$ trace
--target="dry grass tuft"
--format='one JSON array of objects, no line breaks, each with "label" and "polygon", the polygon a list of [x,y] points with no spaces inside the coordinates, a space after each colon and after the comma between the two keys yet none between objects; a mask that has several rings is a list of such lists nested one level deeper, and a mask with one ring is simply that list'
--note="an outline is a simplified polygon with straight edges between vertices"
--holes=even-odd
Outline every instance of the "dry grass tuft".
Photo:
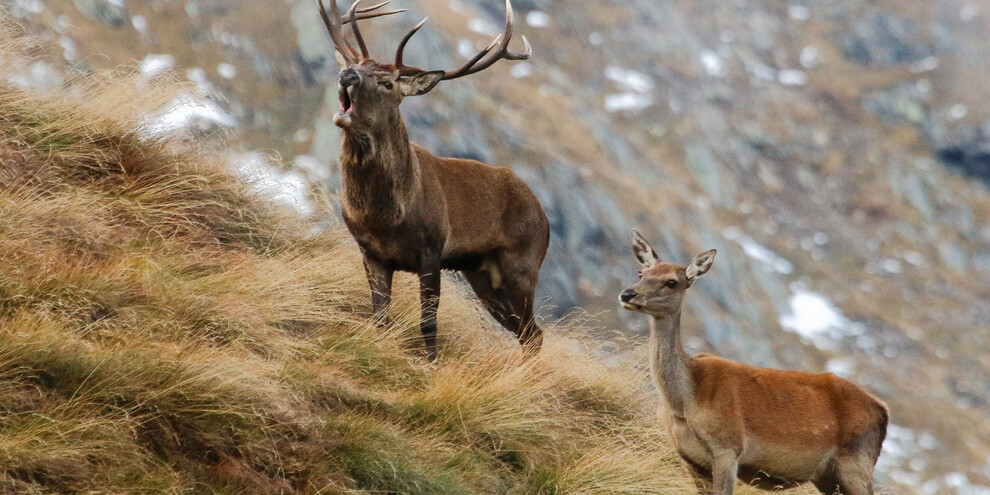
[{"label": "dry grass tuft", "polygon": [[[202,149],[197,142],[152,133],[148,119],[184,90],[179,84],[150,84],[134,75],[116,74],[76,80],[53,93],[0,85],[0,493],[401,493],[626,494],[694,492],[653,417],[655,397],[640,369],[607,367],[590,356],[576,329],[550,329],[545,350],[537,359],[523,360],[515,343],[449,280],[441,304],[442,360],[436,367],[423,362],[417,326],[418,302],[410,277],[399,277],[391,327],[375,326],[359,257],[348,236],[337,230],[312,237],[308,223],[257,195],[229,170],[224,157]],[[0,46],[8,70],[17,71],[18,53],[9,42]]]}]

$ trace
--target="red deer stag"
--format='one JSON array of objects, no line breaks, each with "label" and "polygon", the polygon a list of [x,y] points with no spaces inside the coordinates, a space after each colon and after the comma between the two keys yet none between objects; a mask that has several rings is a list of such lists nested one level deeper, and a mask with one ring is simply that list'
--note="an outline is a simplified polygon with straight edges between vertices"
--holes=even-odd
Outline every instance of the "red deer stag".
[{"label": "red deer stag", "polygon": [[681,346],[680,321],[682,303],[686,290],[713,265],[715,249],[698,255],[688,267],[663,262],[638,232],[633,231],[633,250],[642,267],[639,282],[620,293],[619,300],[623,308],[652,316],[650,339],[652,372],[664,397],[670,434],[681,457],[688,463],[701,488],[711,482],[713,495],[731,495],[737,477],[759,487],[793,486],[810,480],[822,494],[864,495],[873,494],[873,470],[886,434],[889,414],[885,405],[855,384],[831,374],[812,374],[753,367],[707,354],[687,355]]},{"label": "red deer stag", "polygon": [[[526,60],[532,52],[524,37],[525,53],[508,51],[514,21],[510,2],[506,0],[506,29],[483,50],[454,71],[426,70],[403,64],[403,51],[408,41],[425,24],[425,18],[402,38],[392,64],[382,64],[371,59],[356,20],[401,12],[374,12],[388,2],[359,10],[356,1],[342,19],[333,0],[329,15],[320,0],[320,12],[334,44],[341,71],[338,80],[340,111],[334,115],[334,123],[343,130],[340,158],[343,178],[342,218],[363,252],[375,313],[388,314],[394,270],[410,271],[419,275],[422,313],[421,328],[430,362],[436,359],[436,320],[443,268],[461,271],[488,311],[503,326],[514,333],[527,351],[537,353],[542,345],[542,331],[534,321],[534,295],[540,268],[549,244],[549,222],[533,192],[508,168],[492,166],[471,160],[435,157],[410,141],[398,108],[404,97],[426,94],[442,80],[449,80],[480,72],[502,59]],[[345,39],[341,27],[350,22],[359,51]]]}]

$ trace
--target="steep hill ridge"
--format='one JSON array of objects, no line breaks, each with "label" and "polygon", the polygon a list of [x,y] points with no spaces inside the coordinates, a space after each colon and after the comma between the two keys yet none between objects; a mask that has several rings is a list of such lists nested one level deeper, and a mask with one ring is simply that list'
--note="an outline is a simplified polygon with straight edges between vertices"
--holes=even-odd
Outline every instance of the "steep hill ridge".
[{"label": "steep hill ridge", "polygon": [[[693,488],[653,414],[657,398],[640,363],[610,368],[589,356],[577,326],[554,325],[541,357],[524,362],[516,344],[449,280],[441,307],[441,362],[425,364],[417,331],[418,305],[408,277],[399,283],[392,327],[372,325],[366,285],[355,246],[339,228],[312,235],[310,223],[261,196],[230,170],[226,157],[203,149],[201,142],[159,133],[152,116],[182,88],[118,73],[75,80],[64,89],[45,91],[0,85],[0,431],[0,493],[347,493],[464,494],[693,493]],[[0,49],[9,71],[17,71],[17,51]]]},{"label": "steep hill ridge", "polygon": [[[577,306],[599,315],[608,332],[600,345],[614,348],[613,329],[641,337],[646,321],[615,309],[614,294],[636,274],[627,247],[628,229],[635,226],[657,241],[664,258],[683,260],[707,248],[718,248],[720,263],[690,301],[685,324],[687,346],[759,365],[835,372],[868,386],[891,405],[893,426],[877,477],[907,493],[985,493],[990,487],[990,296],[990,198],[985,179],[990,61],[986,40],[990,18],[983,3],[967,0],[724,1],[704,0],[574,2],[517,0],[518,28],[534,43],[535,55],[528,63],[496,65],[488,73],[441,86],[427,96],[406,101],[403,111],[414,139],[435,153],[479,158],[512,166],[537,192],[555,227],[538,294],[550,298],[542,314],[553,318]],[[244,1],[11,0],[5,3],[16,17],[53,47],[44,61],[9,76],[16,84],[59,87],[65,75],[138,62],[151,80],[166,66],[191,83],[196,99],[213,89],[226,96],[176,114],[198,118],[211,133],[233,123],[229,147],[237,151],[273,150],[286,157],[284,180],[297,186],[305,179],[333,189],[336,179],[337,131],[329,120],[336,107],[335,68],[328,38],[310,0]],[[372,53],[388,58],[402,34],[425,14],[432,18],[408,48],[412,64],[446,68],[455,66],[465,50],[486,42],[499,24],[503,6],[500,0],[395,0],[411,13],[367,25]],[[335,216],[319,203],[304,206],[330,223]],[[264,162],[263,155],[251,154],[250,163]]]}]

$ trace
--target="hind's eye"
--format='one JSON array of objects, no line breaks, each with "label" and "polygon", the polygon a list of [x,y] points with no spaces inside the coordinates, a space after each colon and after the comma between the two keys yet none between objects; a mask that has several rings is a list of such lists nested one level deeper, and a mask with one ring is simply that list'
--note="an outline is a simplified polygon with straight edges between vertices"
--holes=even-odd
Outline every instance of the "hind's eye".
[{"label": "hind's eye", "polygon": [[639,271],[638,274],[638,278],[640,278],[641,280],[642,276],[642,271]]},{"label": "hind's eye", "polygon": [[676,280],[670,280],[665,283],[665,286],[672,289],[677,287],[678,283]]},{"label": "hind's eye", "polygon": [[394,87],[393,86],[392,82],[388,81],[384,81],[379,83],[381,86],[388,90],[390,90]]}]

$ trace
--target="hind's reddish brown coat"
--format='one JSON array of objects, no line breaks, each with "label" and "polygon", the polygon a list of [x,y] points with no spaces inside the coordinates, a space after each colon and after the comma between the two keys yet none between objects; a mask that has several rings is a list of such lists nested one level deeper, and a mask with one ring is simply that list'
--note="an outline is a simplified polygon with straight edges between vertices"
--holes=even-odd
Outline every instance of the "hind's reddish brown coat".
[{"label": "hind's reddish brown coat", "polygon": [[791,486],[810,480],[823,494],[866,495],[873,494],[873,470],[881,449],[888,422],[888,411],[883,403],[853,383],[832,374],[816,374],[760,368],[706,354],[687,355],[680,342],[680,313],[685,290],[710,268],[716,251],[699,254],[688,268],[662,262],[638,233],[634,233],[634,251],[643,266],[640,281],[620,294],[620,303],[627,309],[651,315],[651,363],[655,379],[664,396],[669,429],[679,454],[686,460],[702,486],[712,482],[712,494],[731,495],[736,477],[761,487]]}]

